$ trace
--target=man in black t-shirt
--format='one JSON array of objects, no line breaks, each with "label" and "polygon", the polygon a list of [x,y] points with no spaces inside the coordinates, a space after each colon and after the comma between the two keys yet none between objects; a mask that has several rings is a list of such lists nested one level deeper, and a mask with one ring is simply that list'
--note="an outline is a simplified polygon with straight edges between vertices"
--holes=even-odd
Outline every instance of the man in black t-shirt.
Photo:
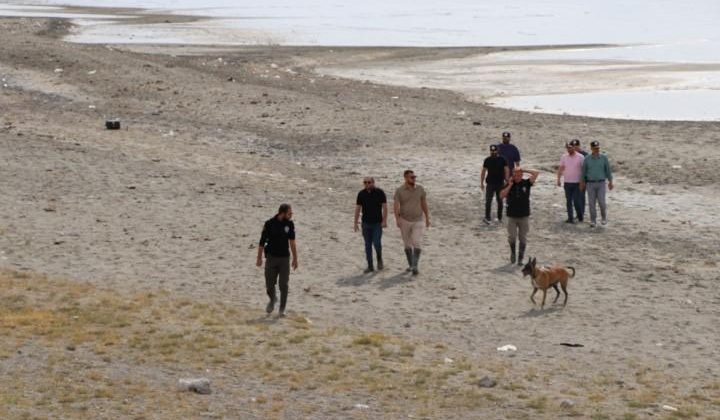
[{"label": "man in black t-shirt", "polygon": [[[517,262],[521,266],[526,248],[527,235],[529,228],[530,204],[530,191],[540,173],[535,170],[525,170],[516,166],[513,171],[513,177],[509,180],[508,184],[501,192],[501,197],[505,199],[507,203],[508,233],[508,240],[511,250],[511,263],[516,263],[516,240],[519,235],[519,252]],[[528,179],[523,179],[523,173],[531,174]]]},{"label": "man in black t-shirt", "polygon": [[382,248],[381,241],[383,228],[387,227],[387,203],[386,196],[383,190],[376,187],[374,178],[370,177],[366,177],[363,181],[364,188],[358,193],[356,201],[356,207],[354,215],[354,232],[359,231],[358,222],[361,211],[362,213],[362,232],[364,240],[367,263],[367,267],[363,272],[368,273],[374,271],[372,248],[374,246],[377,256],[377,269],[381,271],[384,267],[382,256]]},{"label": "man in black t-shirt", "polygon": [[[502,221],[502,200],[500,197],[500,192],[509,176],[509,171],[507,161],[498,154],[498,147],[494,144],[490,146],[490,156],[485,159],[481,173],[481,191],[485,190],[485,215],[484,222],[489,225],[491,221],[491,209],[493,196],[495,196],[497,203],[497,215],[498,221]],[[487,184],[487,189],[484,188]]]},{"label": "man in black t-shirt", "polygon": [[[289,287],[289,281],[290,265],[296,271],[298,263],[295,241],[295,231],[294,224],[291,220],[292,216],[292,207],[288,204],[282,204],[274,217],[265,222],[259,243],[256,266],[261,267],[263,263],[263,252],[265,256],[265,268],[266,290],[270,300],[266,308],[267,313],[272,313],[277,300],[275,286],[279,278],[279,287],[281,293],[279,315],[284,317]],[[290,263],[290,255],[292,251],[292,263]]]}]

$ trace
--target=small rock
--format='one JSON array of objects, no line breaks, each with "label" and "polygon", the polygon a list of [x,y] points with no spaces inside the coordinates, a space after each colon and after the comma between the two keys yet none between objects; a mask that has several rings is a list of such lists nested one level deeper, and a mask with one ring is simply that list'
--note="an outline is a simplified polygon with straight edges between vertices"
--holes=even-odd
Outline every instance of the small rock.
[{"label": "small rock", "polygon": [[476,126],[480,126],[483,124],[479,121],[473,121],[473,125]]},{"label": "small rock", "polygon": [[206,378],[194,378],[190,379],[180,379],[178,383],[180,390],[185,391],[194,392],[200,394],[211,394],[210,380]]},{"label": "small rock", "polygon": [[497,382],[493,379],[487,376],[481,378],[477,383],[478,386],[484,388],[491,388],[496,386]]},{"label": "small rock", "polygon": [[567,399],[565,399],[560,402],[560,407],[566,409],[572,408],[575,404],[575,402],[571,400]]},{"label": "small rock", "polygon": [[68,345],[67,347],[66,345],[66,350],[71,351],[75,351],[76,349],[77,348],[73,345]]},{"label": "small rock", "polygon": [[411,326],[411,324],[409,323],[405,323],[404,326],[406,328],[410,328]]}]

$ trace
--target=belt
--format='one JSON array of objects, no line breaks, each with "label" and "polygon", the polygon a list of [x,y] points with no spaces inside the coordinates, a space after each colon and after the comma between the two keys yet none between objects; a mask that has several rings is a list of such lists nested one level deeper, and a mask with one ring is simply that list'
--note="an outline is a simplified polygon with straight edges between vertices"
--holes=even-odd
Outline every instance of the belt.
[{"label": "belt", "polygon": [[590,182],[594,183],[599,182],[604,182],[607,180],[603,179],[601,180],[590,180],[586,181],[589,182],[590,184]]}]

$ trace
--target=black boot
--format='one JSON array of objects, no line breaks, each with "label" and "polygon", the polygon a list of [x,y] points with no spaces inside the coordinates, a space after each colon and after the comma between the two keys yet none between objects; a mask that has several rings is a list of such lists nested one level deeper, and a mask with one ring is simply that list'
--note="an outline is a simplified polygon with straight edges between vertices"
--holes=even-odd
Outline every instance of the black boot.
[{"label": "black boot", "polygon": [[514,243],[510,243],[510,247],[511,251],[510,261],[511,263],[515,263],[516,261],[516,244]]},{"label": "black boot", "polygon": [[526,243],[520,243],[519,246],[519,251],[518,265],[522,266],[523,264],[522,262],[523,260],[526,247]]},{"label": "black boot", "polygon": [[378,270],[382,270],[384,269],[384,265],[381,251],[377,251],[377,268]]},{"label": "black boot", "polygon": [[421,249],[416,247],[413,251],[413,260],[412,271],[413,275],[415,275],[419,274],[418,266],[419,260],[421,253]]},{"label": "black boot", "polygon": [[411,248],[405,248],[405,253],[407,258],[408,264],[408,269],[405,270],[408,271],[412,271],[413,263],[413,252]]}]

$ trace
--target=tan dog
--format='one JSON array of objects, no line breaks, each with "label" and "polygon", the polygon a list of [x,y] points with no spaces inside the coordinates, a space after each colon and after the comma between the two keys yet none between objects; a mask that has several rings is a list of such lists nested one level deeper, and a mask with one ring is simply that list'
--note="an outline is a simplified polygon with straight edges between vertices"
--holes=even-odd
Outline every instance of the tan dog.
[{"label": "tan dog", "polygon": [[[563,306],[565,306],[568,298],[567,285],[570,278],[575,276],[575,268],[569,266],[565,267],[557,265],[550,267],[538,267],[536,264],[536,258],[531,258],[526,265],[522,268],[523,277],[530,275],[532,280],[533,292],[531,296],[531,301],[535,304],[534,297],[539,288],[543,293],[541,308],[543,308],[545,302],[547,289],[553,287],[557,293],[553,303],[557,302],[557,300],[560,294],[557,285],[559,283],[565,295]],[[571,275],[568,270],[573,270]]]}]

